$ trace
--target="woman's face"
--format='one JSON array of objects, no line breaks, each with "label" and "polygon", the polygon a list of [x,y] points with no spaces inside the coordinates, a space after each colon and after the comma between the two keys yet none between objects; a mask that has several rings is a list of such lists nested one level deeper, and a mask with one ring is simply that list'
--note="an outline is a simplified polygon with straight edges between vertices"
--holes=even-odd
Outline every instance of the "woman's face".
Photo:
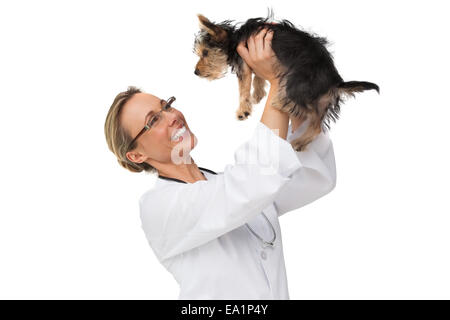
[{"label": "woman's face", "polygon": [[[158,122],[142,135],[138,139],[136,148],[127,152],[127,157],[130,161],[140,163],[145,162],[158,169],[158,163],[172,163],[179,164],[190,158],[189,152],[194,148],[197,143],[197,139],[190,129],[182,113],[173,107],[170,111],[164,111],[160,113],[161,117]],[[125,128],[132,138],[136,137],[155,113],[160,111],[162,107],[160,98],[146,93],[136,93],[123,107],[120,119],[121,125]],[[175,141],[171,139],[184,125],[186,129],[181,138]]]}]

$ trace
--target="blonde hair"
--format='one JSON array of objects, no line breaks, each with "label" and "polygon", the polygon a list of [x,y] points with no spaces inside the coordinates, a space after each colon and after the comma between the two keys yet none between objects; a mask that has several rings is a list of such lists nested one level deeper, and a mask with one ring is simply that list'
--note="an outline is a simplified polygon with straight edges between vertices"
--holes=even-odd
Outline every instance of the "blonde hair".
[{"label": "blonde hair", "polygon": [[[141,163],[135,163],[131,161],[126,157],[127,147],[133,138],[128,133],[122,126],[120,122],[120,115],[124,105],[134,94],[143,92],[140,89],[130,85],[127,90],[118,94],[115,98],[107,114],[104,129],[107,144],[109,149],[117,158],[117,160],[122,167],[132,172],[140,172],[145,171],[151,173],[156,173],[157,171],[154,167],[145,162]],[[130,147],[130,150],[136,147],[136,142]]]}]

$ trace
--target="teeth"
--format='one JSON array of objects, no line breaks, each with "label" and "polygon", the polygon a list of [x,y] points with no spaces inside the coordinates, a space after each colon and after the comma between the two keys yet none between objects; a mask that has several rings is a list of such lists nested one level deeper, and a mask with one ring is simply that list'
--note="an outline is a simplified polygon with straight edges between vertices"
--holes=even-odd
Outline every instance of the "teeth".
[{"label": "teeth", "polygon": [[183,128],[180,128],[172,138],[173,142],[174,141],[178,140],[180,136],[184,134],[186,130],[185,126],[181,127]]}]

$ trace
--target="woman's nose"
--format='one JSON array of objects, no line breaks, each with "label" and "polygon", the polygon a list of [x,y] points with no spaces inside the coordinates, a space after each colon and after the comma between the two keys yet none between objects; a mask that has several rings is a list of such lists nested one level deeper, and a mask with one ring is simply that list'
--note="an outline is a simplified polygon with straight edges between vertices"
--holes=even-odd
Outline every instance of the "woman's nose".
[{"label": "woman's nose", "polygon": [[179,121],[179,118],[177,114],[173,112],[169,113],[165,113],[165,117],[166,116],[168,121],[167,121],[169,126],[173,126],[176,125],[176,122]]}]

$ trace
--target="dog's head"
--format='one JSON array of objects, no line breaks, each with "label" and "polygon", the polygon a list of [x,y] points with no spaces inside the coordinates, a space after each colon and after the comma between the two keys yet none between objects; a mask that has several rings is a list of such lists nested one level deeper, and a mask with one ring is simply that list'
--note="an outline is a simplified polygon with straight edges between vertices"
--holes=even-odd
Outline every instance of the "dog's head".
[{"label": "dog's head", "polygon": [[227,61],[228,57],[227,53],[229,38],[228,32],[223,25],[213,23],[199,13],[198,15],[200,30],[195,39],[194,48],[194,53],[198,55],[200,58],[196,65],[194,73],[198,76],[209,80],[213,80],[221,78],[226,74],[228,67]]}]

